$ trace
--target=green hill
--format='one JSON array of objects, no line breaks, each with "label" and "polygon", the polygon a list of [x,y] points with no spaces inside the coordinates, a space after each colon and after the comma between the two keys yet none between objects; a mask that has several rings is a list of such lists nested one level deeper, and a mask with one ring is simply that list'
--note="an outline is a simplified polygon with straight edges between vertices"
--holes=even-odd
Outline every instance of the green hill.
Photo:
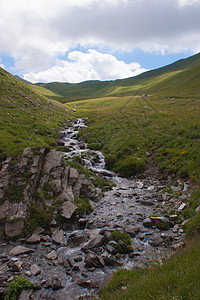
[{"label": "green hill", "polygon": [[31,147],[57,145],[54,140],[57,136],[60,127],[67,122],[69,116],[65,107],[61,104],[40,94],[41,93],[32,90],[32,85],[28,85],[19,79],[0,68],[0,148],[0,160],[5,158],[8,155],[13,155],[18,153],[26,147]]},{"label": "green hill", "polygon": [[[37,85],[41,86],[61,96],[54,96],[55,99],[61,102],[67,102],[84,99],[103,97],[101,96],[116,95],[121,96],[133,94],[134,95],[140,95],[143,93],[161,93],[171,96],[177,96],[179,93],[187,95],[199,96],[198,84],[200,64],[200,53],[185,59],[180,60],[164,67],[149,71],[148,71],[137,76],[122,80],[108,81],[100,82],[102,81],[88,81],[76,84],[56,82],[48,83],[47,84],[39,83]],[[182,87],[184,83],[184,94]]]}]

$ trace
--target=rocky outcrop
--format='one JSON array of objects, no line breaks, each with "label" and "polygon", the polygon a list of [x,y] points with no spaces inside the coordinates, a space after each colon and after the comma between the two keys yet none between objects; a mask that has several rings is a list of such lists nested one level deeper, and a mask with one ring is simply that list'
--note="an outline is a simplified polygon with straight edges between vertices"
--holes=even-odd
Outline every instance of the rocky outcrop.
[{"label": "rocky outcrop", "polygon": [[86,179],[85,174],[79,174],[77,170],[68,166],[66,160],[60,152],[50,148],[33,149],[25,148],[21,156],[16,159],[7,158],[1,165],[0,174],[0,236],[4,235],[8,238],[22,236],[26,225],[27,220],[31,217],[30,212],[33,206],[39,210],[52,211],[49,222],[52,221],[56,224],[56,217],[59,213],[65,220],[69,220],[77,210],[76,201],[80,196],[97,202],[101,197],[101,190],[94,187],[90,181]]}]

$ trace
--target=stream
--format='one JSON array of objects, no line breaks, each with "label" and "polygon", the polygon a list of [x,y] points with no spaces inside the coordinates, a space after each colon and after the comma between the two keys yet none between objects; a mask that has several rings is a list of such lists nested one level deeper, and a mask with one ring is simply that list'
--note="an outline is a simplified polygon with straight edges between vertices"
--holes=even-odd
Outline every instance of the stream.
[{"label": "stream", "polygon": [[[162,259],[170,256],[173,251],[183,244],[184,238],[183,230],[178,221],[178,214],[168,212],[172,210],[177,211],[188,193],[187,183],[180,182],[175,186],[168,180],[164,180],[151,171],[144,179],[133,178],[129,179],[120,177],[116,174],[106,169],[104,157],[101,152],[88,149],[82,138],[77,139],[78,132],[86,126],[85,119],[77,119],[69,126],[63,129],[61,143],[70,150],[64,154],[67,160],[71,160],[76,156],[80,156],[87,167],[113,184],[112,188],[104,192],[100,201],[91,203],[93,207],[93,212],[78,221],[80,225],[72,230],[64,230],[62,244],[55,243],[49,235],[42,236],[40,244],[33,245],[34,253],[22,255],[23,265],[22,275],[31,277],[31,279],[38,287],[34,293],[19,299],[39,299],[58,300],[99,299],[98,293],[104,286],[115,270],[121,267],[128,269],[140,269],[155,261],[162,263]],[[112,232],[117,230],[129,233],[131,237],[132,249],[127,255],[115,250],[116,243],[111,238]],[[6,253],[1,255],[6,261],[7,254],[18,243],[10,241],[7,245],[3,240],[0,245]],[[29,271],[32,264],[36,264],[41,268],[34,277]],[[176,199],[163,192],[170,188],[174,193],[178,195]],[[123,242],[119,247],[125,248]],[[159,230],[156,224],[162,225]],[[167,213],[167,217],[163,215]]]}]

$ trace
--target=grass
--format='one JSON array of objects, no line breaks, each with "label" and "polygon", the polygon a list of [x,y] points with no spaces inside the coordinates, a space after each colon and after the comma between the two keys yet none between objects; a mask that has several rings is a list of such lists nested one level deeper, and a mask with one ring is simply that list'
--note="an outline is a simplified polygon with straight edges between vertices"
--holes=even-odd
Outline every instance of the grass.
[{"label": "grass", "polygon": [[200,299],[200,288],[199,290],[200,282],[199,274],[200,268],[200,262],[199,258],[200,254],[200,241],[198,237],[198,241],[190,241],[185,249],[174,255],[168,260],[161,265],[157,264],[152,265],[148,268],[139,270],[120,270],[114,274],[114,277],[108,285],[106,290],[102,292],[100,296],[102,300],[110,299],[117,300],[133,299],[138,300],[147,300],[152,299],[156,300],[187,299]]},{"label": "grass", "polygon": [[107,167],[115,171],[124,176],[129,176],[144,172],[143,171],[148,158],[149,152],[161,170],[170,174],[177,174],[182,177],[189,177],[196,180],[199,180],[199,174],[200,154],[198,150],[200,147],[200,127],[199,123],[200,99],[192,98],[179,98],[173,100],[169,97],[155,95],[150,97],[144,98],[137,96],[111,97],[98,98],[94,100],[86,100],[72,103],[77,110],[78,116],[89,116],[88,127],[82,130],[81,134],[89,144],[97,145],[102,151],[106,157]]},{"label": "grass", "polygon": [[30,86],[24,83],[19,79],[9,74],[0,67],[0,129],[0,161],[11,155],[11,156],[18,155],[25,147],[50,146],[55,146],[58,144],[54,141],[57,137],[58,131],[62,126],[67,124],[67,121],[70,117],[64,106],[57,102],[56,102],[37,93],[32,90],[31,85]]},{"label": "grass", "polygon": [[19,277],[15,277],[10,283],[6,293],[5,300],[14,300],[18,299],[19,296],[23,290],[30,289],[34,288],[34,284],[31,283],[28,278],[27,278],[23,276],[17,276]]}]

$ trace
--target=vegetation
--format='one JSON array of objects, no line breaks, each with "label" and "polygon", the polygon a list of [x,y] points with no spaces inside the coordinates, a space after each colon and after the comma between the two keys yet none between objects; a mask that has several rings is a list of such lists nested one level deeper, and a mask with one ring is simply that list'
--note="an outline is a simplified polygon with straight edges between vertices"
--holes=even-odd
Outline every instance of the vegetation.
[{"label": "vegetation", "polygon": [[112,232],[111,235],[114,240],[114,241],[119,242],[120,240],[127,244],[127,245],[131,245],[131,238],[129,234],[124,232],[118,231],[120,230],[116,230]]},{"label": "vegetation", "polygon": [[200,281],[199,277],[200,263],[199,257],[200,253],[200,241],[198,237],[198,240],[189,242],[185,251],[183,250],[173,256],[162,264],[157,263],[147,268],[139,270],[120,270],[114,274],[114,277],[108,285],[107,289],[100,294],[101,300],[111,299],[115,300],[128,299],[142,300],[157,299],[167,300],[176,299],[200,299],[200,288],[199,290]]},{"label": "vegetation", "polygon": [[[0,123],[2,129],[0,133],[0,155],[1,159],[17,153],[27,146],[33,147],[44,145],[56,146],[55,139],[59,128],[69,117],[62,105],[52,100],[47,100],[42,94],[66,104],[67,109],[75,108],[77,117],[89,117],[86,128],[81,131],[81,135],[93,149],[99,149],[105,154],[106,162],[108,168],[126,177],[138,175],[142,176],[148,163],[156,163],[160,171],[169,174],[192,180],[196,186],[200,185],[200,126],[199,121],[200,99],[200,53],[192,57],[162,68],[144,73],[134,78],[101,83],[97,81],[84,83],[76,85],[56,83],[44,85],[56,94],[49,94],[43,89],[33,90],[38,87],[29,87],[4,71],[0,68]],[[119,270],[116,274],[106,290],[101,295],[102,299],[200,299],[199,281],[200,263],[199,259],[200,253],[200,214],[196,209],[200,204],[200,191],[198,187],[189,201],[189,208],[182,213],[191,220],[185,227],[187,235],[186,247],[161,265],[157,264],[142,270]],[[69,163],[92,180],[95,186],[101,184],[103,188],[109,185],[81,165],[82,158],[80,157]],[[50,212],[33,208],[34,219],[30,226],[37,224],[42,220],[44,224],[51,214]],[[85,207],[82,211],[90,209],[87,199],[80,199],[80,208]],[[115,232],[113,238],[118,240],[123,238],[120,232]],[[148,97],[141,97],[146,93]],[[14,196],[12,190],[10,197]]]},{"label": "vegetation", "polygon": [[27,278],[23,276],[18,276],[20,277],[15,277],[10,283],[6,293],[5,299],[8,300],[16,300],[23,290],[30,289],[32,289],[34,286]]},{"label": "vegetation", "polygon": [[89,199],[86,199],[82,197],[81,197],[75,201],[75,203],[78,207],[77,214],[78,215],[81,217],[82,216],[86,213],[87,214],[91,213],[93,210],[93,208],[91,204],[90,203]]},{"label": "vegetation", "polygon": [[61,104],[43,96],[37,92],[32,90],[32,85],[28,85],[24,83],[19,79],[9,74],[0,67],[0,125],[1,129],[0,134],[0,161],[11,155],[18,155],[25,147],[50,146],[56,146],[55,140],[57,137],[59,129],[65,124],[66,125],[69,118],[67,111]]}]

